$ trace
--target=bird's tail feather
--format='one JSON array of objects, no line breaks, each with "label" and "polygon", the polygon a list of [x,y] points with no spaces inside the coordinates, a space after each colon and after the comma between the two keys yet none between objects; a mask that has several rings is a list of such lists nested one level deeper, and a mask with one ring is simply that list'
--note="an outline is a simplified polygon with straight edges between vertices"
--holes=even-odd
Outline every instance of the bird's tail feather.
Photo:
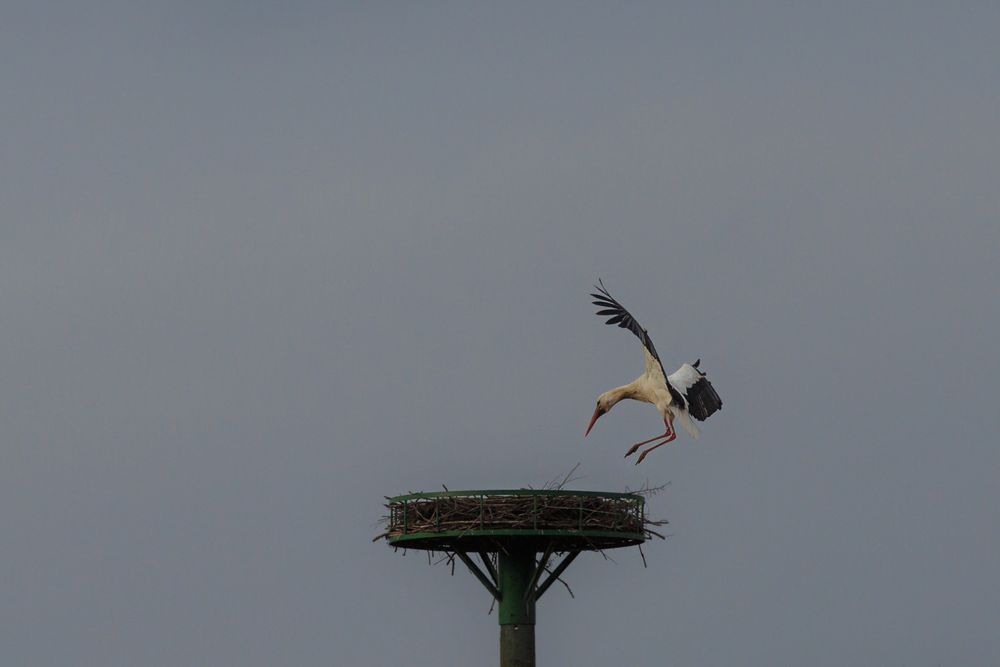
[{"label": "bird's tail feather", "polygon": [[699,429],[692,419],[686,411],[684,412],[680,412],[676,417],[676,421],[679,422],[686,432],[692,437],[696,439],[699,437],[700,433]]}]

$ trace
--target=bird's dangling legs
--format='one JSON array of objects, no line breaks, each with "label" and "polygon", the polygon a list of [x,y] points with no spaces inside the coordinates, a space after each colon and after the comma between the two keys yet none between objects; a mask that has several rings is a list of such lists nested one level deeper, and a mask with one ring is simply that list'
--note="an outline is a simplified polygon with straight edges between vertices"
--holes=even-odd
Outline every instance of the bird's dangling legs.
[{"label": "bird's dangling legs", "polygon": [[625,457],[626,458],[636,452],[640,446],[654,441],[673,436],[675,437],[672,426],[672,420],[664,417],[664,422],[666,429],[665,433],[635,444],[626,452]]},{"label": "bird's dangling legs", "polygon": [[642,462],[646,455],[655,449],[676,439],[676,433],[674,432],[666,439],[642,451],[640,455],[635,463],[637,465]]}]

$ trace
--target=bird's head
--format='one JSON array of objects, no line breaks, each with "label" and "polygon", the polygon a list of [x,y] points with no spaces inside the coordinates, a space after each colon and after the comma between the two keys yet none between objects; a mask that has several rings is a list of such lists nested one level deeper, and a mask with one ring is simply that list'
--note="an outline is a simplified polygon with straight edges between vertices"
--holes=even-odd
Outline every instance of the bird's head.
[{"label": "bird's head", "polygon": [[598,419],[609,411],[617,401],[613,399],[611,392],[605,392],[599,396],[596,402],[596,406],[588,426],[585,433],[585,437],[587,436]]}]

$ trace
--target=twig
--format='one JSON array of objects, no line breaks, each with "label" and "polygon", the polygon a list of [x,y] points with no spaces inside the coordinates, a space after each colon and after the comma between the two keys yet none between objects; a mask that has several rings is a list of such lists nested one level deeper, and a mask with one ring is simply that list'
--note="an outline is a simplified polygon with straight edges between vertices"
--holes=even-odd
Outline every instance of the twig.
[{"label": "twig", "polygon": [[605,551],[606,550],[600,549],[599,552],[605,559],[617,565],[618,564],[616,560],[612,557],[607,555]]},{"label": "twig", "polygon": [[566,484],[581,478],[573,478],[572,476],[575,471],[580,467],[581,463],[578,463],[569,470],[563,478],[561,482],[557,483],[556,484],[555,479],[549,481],[542,489],[560,490],[564,488]]},{"label": "twig", "polygon": [[[575,596],[572,590],[566,581],[565,581],[560,577],[556,577],[556,581],[562,584],[567,590],[571,597],[571,598],[575,599]],[[551,575],[553,570],[546,565],[545,571]]]},{"label": "twig", "polygon": [[672,483],[669,481],[655,487],[650,487],[648,480],[636,491],[630,491],[626,489],[628,492],[647,497],[654,496],[663,491],[664,489]]},{"label": "twig", "polygon": [[575,599],[575,595],[570,587],[567,582],[566,582],[560,577],[555,580],[564,586],[570,595],[572,599]]}]

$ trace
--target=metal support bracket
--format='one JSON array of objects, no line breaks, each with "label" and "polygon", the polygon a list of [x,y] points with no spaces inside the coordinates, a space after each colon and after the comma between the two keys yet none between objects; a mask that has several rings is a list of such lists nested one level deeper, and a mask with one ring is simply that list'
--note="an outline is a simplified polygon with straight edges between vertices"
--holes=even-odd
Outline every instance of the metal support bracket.
[{"label": "metal support bracket", "polygon": [[483,563],[495,586],[499,586],[499,581],[498,574],[495,568],[492,560],[489,554],[484,551],[479,551],[478,553]]},{"label": "metal support bracket", "polygon": [[539,596],[536,590],[536,586],[541,575],[545,568],[548,561],[552,554],[553,548],[553,543],[549,542],[541,558],[537,563],[525,591],[524,596],[525,603],[531,597],[536,600]]},{"label": "metal support bracket", "polygon": [[[540,598],[568,567],[581,552],[579,551],[573,551],[566,555],[556,568],[550,573],[548,577],[537,589],[535,593],[535,599]],[[544,564],[540,567],[545,567]]]},{"label": "metal support bracket", "polygon": [[472,573],[496,600],[500,601],[501,597],[496,585],[488,577],[468,556],[465,552],[457,551],[455,553],[469,569]]}]

